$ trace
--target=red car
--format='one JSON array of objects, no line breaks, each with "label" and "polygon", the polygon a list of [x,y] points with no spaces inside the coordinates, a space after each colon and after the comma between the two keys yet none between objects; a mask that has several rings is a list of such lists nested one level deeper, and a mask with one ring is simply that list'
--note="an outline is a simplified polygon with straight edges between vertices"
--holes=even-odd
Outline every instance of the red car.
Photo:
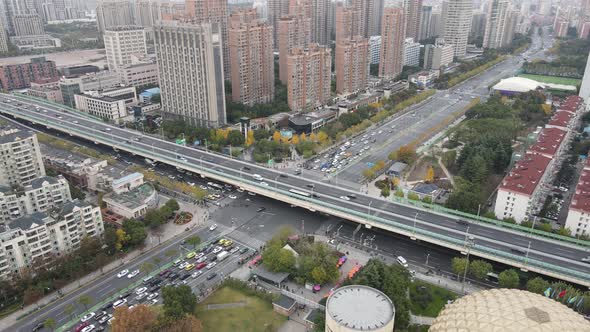
[{"label": "red car", "polygon": [[166,270],[161,272],[160,271],[159,276],[164,277],[165,277],[172,271],[168,270]]},{"label": "red car", "polygon": [[200,263],[196,265],[196,269],[200,270],[208,265],[207,264],[206,262],[201,262],[203,263]]},{"label": "red car", "polygon": [[86,327],[90,325],[90,322],[88,321],[86,322],[84,322],[79,325],[75,328],[75,332],[79,332]]}]

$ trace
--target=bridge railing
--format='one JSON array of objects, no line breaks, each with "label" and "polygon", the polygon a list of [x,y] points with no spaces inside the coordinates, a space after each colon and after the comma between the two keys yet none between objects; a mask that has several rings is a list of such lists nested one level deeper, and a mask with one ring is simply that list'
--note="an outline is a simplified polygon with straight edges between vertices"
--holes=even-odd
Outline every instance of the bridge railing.
[{"label": "bridge railing", "polygon": [[[295,194],[285,190],[265,185],[227,173],[212,169],[190,161],[185,161],[156,151],[161,148],[144,148],[114,140],[109,134],[97,131],[93,134],[88,131],[83,131],[73,127],[68,127],[60,122],[49,121],[42,119],[35,119],[28,115],[14,110],[5,111],[21,118],[68,132],[76,132],[79,136],[102,142],[124,150],[195,172],[223,181],[231,180],[240,184],[244,184],[258,189],[258,191],[269,192],[294,200],[304,201],[314,205],[314,208],[324,208],[325,212],[335,211],[367,221],[367,224],[374,223],[376,227],[392,230],[406,235],[410,234],[416,237],[432,243],[442,243],[448,247],[456,249],[466,248],[464,239],[456,238],[423,229],[359,211],[343,207],[316,199]],[[590,274],[580,271],[563,267],[538,260],[508,253],[479,244],[474,244],[470,250],[473,255],[488,255],[515,266],[525,266],[529,269],[542,273],[569,277],[570,280],[580,284],[590,285]],[[227,168],[218,164],[215,168]]]}]

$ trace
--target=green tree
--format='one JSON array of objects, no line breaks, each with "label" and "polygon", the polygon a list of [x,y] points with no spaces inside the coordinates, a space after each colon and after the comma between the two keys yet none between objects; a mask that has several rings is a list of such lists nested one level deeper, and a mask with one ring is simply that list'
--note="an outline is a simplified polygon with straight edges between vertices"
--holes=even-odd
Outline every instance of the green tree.
[{"label": "green tree", "polygon": [[502,288],[518,288],[520,284],[520,279],[519,275],[517,271],[513,269],[509,269],[504,271],[503,271],[498,275],[499,285]]},{"label": "green tree", "polygon": [[327,274],[323,267],[321,266],[316,266],[311,272],[311,278],[312,276],[314,282],[318,284],[324,284],[327,280]]},{"label": "green tree", "polygon": [[166,220],[160,209],[150,209],[152,210],[148,210],[144,216],[144,223],[150,227],[151,228],[156,228],[160,226],[165,223]]},{"label": "green tree", "polygon": [[550,288],[550,283],[541,277],[535,277],[535,278],[528,280],[526,284],[526,289],[531,292],[539,294],[542,294],[549,286]]},{"label": "green tree", "polygon": [[69,304],[64,307],[64,311],[68,316],[71,320],[73,314],[75,310],[75,308],[73,304]]},{"label": "green tree", "polygon": [[408,199],[411,200],[417,201],[421,199],[419,197],[416,193],[412,192],[409,192],[407,196]]},{"label": "green tree", "polygon": [[234,147],[238,147],[242,146],[245,142],[245,139],[243,134],[238,130],[233,130],[228,134],[228,138],[229,144],[230,144]]},{"label": "green tree", "polygon": [[384,186],[381,190],[381,195],[382,197],[386,197],[386,198],[390,196],[390,190],[389,186]]},{"label": "green tree", "polygon": [[452,259],[452,271],[456,274],[461,276],[464,274],[467,267],[467,259],[465,258],[456,257]]},{"label": "green tree", "polygon": [[155,265],[159,267],[160,267],[160,265],[162,261],[162,259],[158,257],[154,257],[152,260]]},{"label": "green tree", "polygon": [[69,187],[72,198],[72,199],[76,199],[83,200],[86,198],[86,193],[76,186],[73,185],[72,182],[69,182]]},{"label": "green tree", "polygon": [[88,307],[93,301],[93,299],[88,295],[81,295],[77,300],[78,303],[84,306],[86,312],[87,309],[88,311]]},{"label": "green tree", "polygon": [[179,210],[180,208],[180,206],[176,199],[170,199],[163,205],[169,208],[173,211],[175,212]]},{"label": "green tree", "polygon": [[461,169],[461,176],[473,183],[479,184],[484,183],[487,178],[488,173],[487,169],[486,160],[478,154],[473,157],[468,159],[465,163]]},{"label": "green tree", "polygon": [[396,189],[395,196],[402,198],[406,197],[405,196],[403,190],[399,189],[397,191]]},{"label": "green tree", "polygon": [[128,244],[133,246],[137,245],[142,244],[147,236],[147,232],[143,223],[133,219],[125,219],[123,223],[122,227],[125,232],[129,238]]},{"label": "green tree", "polygon": [[117,251],[116,246],[118,238],[117,239],[116,230],[114,227],[108,226],[105,222],[104,241],[106,248],[106,250],[109,254],[113,254]]},{"label": "green tree", "polygon": [[492,265],[489,263],[485,261],[481,260],[473,260],[469,265],[469,274],[476,279],[480,280],[484,280],[486,277],[488,273],[492,272]]},{"label": "green tree", "polygon": [[284,249],[279,245],[270,245],[272,246],[267,246],[263,253],[263,263],[270,271],[275,272],[289,272],[293,270],[295,266],[295,258],[292,252],[286,249]]},{"label": "green tree", "polygon": [[163,307],[164,312],[167,318],[174,320],[180,319],[186,315],[194,313],[197,304],[197,300],[190,287],[186,285],[181,285],[177,287],[166,286],[162,289]]},{"label": "green tree", "polygon": [[164,254],[169,260],[177,256],[178,255],[178,251],[174,249],[169,249],[164,252]]},{"label": "green tree", "polygon": [[192,245],[193,247],[193,248],[200,244],[201,242],[201,240],[199,236],[197,235],[193,235],[186,239],[186,243]]},{"label": "green tree", "polygon": [[56,320],[53,318],[47,318],[44,322],[43,324],[44,328],[50,329],[52,332],[56,328],[57,324]]},{"label": "green tree", "polygon": [[140,271],[145,274],[149,274],[150,272],[154,270],[155,266],[152,263],[146,262],[140,265]]}]

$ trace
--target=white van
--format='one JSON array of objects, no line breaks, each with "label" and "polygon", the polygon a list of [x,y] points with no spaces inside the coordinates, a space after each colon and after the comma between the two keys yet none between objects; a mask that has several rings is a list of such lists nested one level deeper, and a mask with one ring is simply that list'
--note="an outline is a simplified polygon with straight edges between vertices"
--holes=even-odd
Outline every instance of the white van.
[{"label": "white van", "polygon": [[405,258],[401,256],[398,256],[397,258],[397,262],[401,265],[406,268],[410,267],[409,266]]},{"label": "white van", "polygon": [[263,177],[258,174],[254,174],[253,177],[255,180],[259,181],[263,181]]}]

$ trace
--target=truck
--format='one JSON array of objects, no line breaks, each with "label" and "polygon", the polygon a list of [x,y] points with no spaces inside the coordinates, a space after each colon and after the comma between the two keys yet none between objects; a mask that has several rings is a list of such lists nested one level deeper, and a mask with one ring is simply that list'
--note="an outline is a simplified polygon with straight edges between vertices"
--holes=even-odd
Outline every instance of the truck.
[{"label": "truck", "polygon": [[230,255],[229,252],[225,251],[220,252],[217,256],[217,259],[218,261],[222,261],[228,257]]}]

